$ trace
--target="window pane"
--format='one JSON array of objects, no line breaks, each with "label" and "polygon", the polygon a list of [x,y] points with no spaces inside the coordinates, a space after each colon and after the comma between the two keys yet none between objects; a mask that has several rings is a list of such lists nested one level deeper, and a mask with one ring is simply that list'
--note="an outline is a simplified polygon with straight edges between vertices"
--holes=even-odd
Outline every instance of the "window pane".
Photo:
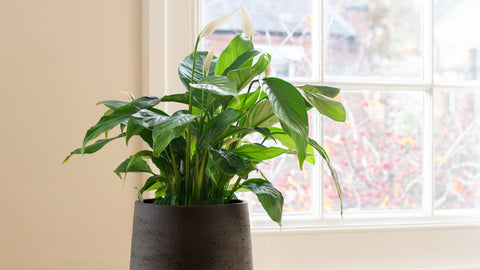
[{"label": "window pane", "polygon": [[423,63],[422,36],[423,26],[422,9],[423,1],[413,0],[394,1],[389,0],[342,1],[334,0],[325,0],[325,7],[325,73],[326,77],[332,77],[375,78],[383,80],[394,79],[407,79],[421,80],[423,76]]},{"label": "window pane", "polygon": [[480,208],[480,94],[477,92],[439,92],[435,94],[434,129],[434,139],[435,189],[435,209]]},{"label": "window pane", "polygon": [[[324,146],[335,166],[338,170],[338,175],[343,189],[344,205],[346,211],[363,211],[386,210],[421,209],[422,173],[423,93],[413,92],[400,92],[344,91],[342,99],[347,110],[347,120],[343,125],[326,118],[324,124]],[[332,179],[325,169],[325,212],[339,211],[339,202]]]},{"label": "window pane", "polygon": [[480,71],[478,67],[480,63],[480,35],[478,35],[478,25],[480,25],[480,16],[477,14],[480,9],[480,1],[476,0],[458,0],[454,1],[448,0],[437,0],[435,3],[435,24],[434,28],[435,50],[435,75],[437,81],[443,81],[454,82],[480,79]]},{"label": "window pane", "polygon": [[[278,76],[286,78],[303,78],[312,76],[312,44],[311,31],[312,27],[311,20],[311,0],[296,0],[294,9],[291,1],[265,1],[243,0],[242,3],[252,19],[255,33],[253,39],[257,48],[262,49],[271,54],[272,58],[272,72],[271,76]],[[204,40],[204,49],[209,50],[216,46],[216,51],[220,52],[227,46],[229,41],[236,35],[242,32],[240,26],[238,14],[235,14],[211,36]],[[239,7],[239,0],[204,0],[204,24],[229,13]]]}]

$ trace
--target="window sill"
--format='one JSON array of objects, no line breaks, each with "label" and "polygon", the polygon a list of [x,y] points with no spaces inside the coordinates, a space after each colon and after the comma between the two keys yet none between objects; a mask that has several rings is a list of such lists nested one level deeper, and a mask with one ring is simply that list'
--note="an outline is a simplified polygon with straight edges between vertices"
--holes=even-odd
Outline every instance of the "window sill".
[{"label": "window sill", "polygon": [[444,211],[437,213],[435,217],[425,216],[420,212],[413,214],[409,212],[408,217],[404,214],[393,214],[387,217],[386,216],[358,214],[350,214],[344,215],[343,221],[338,215],[330,215],[325,218],[314,218],[307,216],[292,215],[284,219],[282,229],[275,223],[262,216],[258,216],[252,215],[251,220],[252,233],[255,235],[268,234],[297,234],[317,232],[323,232],[334,233],[338,232],[377,231],[393,231],[416,230],[434,230],[457,229],[468,229],[475,228],[480,229],[480,211],[469,211],[465,210],[460,212]]}]

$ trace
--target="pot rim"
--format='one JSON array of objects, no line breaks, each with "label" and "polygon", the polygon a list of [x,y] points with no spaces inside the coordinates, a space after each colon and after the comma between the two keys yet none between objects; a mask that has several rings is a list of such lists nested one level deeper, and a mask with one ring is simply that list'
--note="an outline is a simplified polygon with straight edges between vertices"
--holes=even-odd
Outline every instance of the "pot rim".
[{"label": "pot rim", "polygon": [[[225,204],[218,204],[198,205],[163,205],[150,203],[155,199],[144,199],[143,203],[138,200],[135,201],[135,204],[144,205],[148,205],[162,207],[167,207],[176,208],[174,207],[181,208],[201,208],[210,207],[208,208],[215,207],[224,207],[233,206],[248,205],[248,201],[244,200],[234,199],[230,200],[230,202]],[[150,202],[145,202],[147,201],[152,201]]]}]

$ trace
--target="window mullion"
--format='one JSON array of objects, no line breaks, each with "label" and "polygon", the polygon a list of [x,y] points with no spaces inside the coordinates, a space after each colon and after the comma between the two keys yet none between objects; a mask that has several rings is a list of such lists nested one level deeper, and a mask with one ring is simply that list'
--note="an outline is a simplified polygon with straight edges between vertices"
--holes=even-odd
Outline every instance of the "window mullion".
[{"label": "window mullion", "polygon": [[434,101],[433,97],[434,89],[434,50],[433,29],[434,25],[433,8],[433,0],[424,1],[424,49],[424,63],[425,81],[429,84],[428,91],[425,92],[424,97],[424,108],[423,151],[423,186],[422,190],[423,196],[422,200],[425,213],[428,217],[433,215],[434,194],[434,182],[433,144],[433,115]]},{"label": "window mullion", "polygon": [[[313,66],[312,75],[316,80],[321,82],[323,79],[323,30],[322,17],[323,19],[322,1],[312,1],[311,5],[312,11],[312,68]],[[324,184],[323,163],[320,156],[316,155],[317,162],[315,163],[313,173],[311,185],[313,218],[323,218],[324,214],[323,195]],[[323,123],[322,118],[319,113],[313,112],[312,130],[313,138],[323,144]]]}]

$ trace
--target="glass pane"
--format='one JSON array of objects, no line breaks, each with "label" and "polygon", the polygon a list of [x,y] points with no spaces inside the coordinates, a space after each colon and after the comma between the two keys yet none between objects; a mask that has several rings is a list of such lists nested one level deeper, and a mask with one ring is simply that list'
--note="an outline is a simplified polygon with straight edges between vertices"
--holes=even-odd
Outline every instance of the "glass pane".
[{"label": "glass pane", "polygon": [[[387,210],[421,209],[422,175],[423,93],[413,92],[388,92],[358,91],[354,92],[344,91],[342,99],[347,111],[347,121],[343,123],[338,123],[326,118],[324,125],[324,147],[338,171],[338,175],[343,189],[344,205],[346,211],[364,211]],[[332,179],[329,173],[325,169],[325,212],[339,211],[339,202]]]},{"label": "glass pane", "polygon": [[413,0],[396,1],[392,0],[375,0],[351,1],[325,0],[325,7],[325,77],[377,78],[381,80],[396,79],[408,79],[421,80],[423,76],[423,41],[422,37],[423,25],[422,9],[423,1]]},{"label": "glass pane", "polygon": [[480,16],[477,15],[480,8],[480,1],[476,0],[458,0],[454,1],[448,0],[436,0],[434,8],[435,30],[434,34],[435,48],[435,79],[438,81],[445,81],[452,82],[478,80],[480,79],[480,70],[478,67],[480,63],[480,35],[478,35],[478,25],[480,25]]},{"label": "glass pane", "polygon": [[[312,27],[311,22],[311,0],[296,0],[294,9],[291,1],[265,1],[243,0],[242,3],[252,19],[255,33],[253,38],[256,48],[262,49],[270,53],[272,57],[272,71],[271,76],[278,76],[286,78],[303,78],[312,76],[312,44],[311,31]],[[211,36],[204,40],[204,50],[210,50],[216,46],[216,51],[220,52],[227,46],[229,41],[236,35],[242,32],[238,14],[235,14]],[[204,0],[204,15],[203,19],[205,24],[217,18],[221,17],[238,8],[240,2],[237,0]]]},{"label": "glass pane", "polygon": [[436,209],[445,209],[480,208],[480,96],[479,92],[438,92],[435,94],[434,129],[435,198],[434,205]]}]

